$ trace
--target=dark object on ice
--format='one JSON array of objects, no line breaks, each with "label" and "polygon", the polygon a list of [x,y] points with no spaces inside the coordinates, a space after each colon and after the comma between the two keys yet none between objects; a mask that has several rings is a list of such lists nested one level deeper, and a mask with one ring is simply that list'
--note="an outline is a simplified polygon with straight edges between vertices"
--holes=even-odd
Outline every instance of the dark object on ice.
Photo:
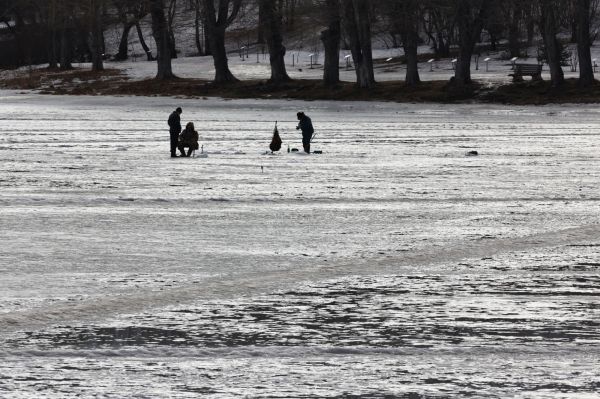
[{"label": "dark object on ice", "polygon": [[280,151],[282,145],[282,141],[279,134],[277,127],[277,121],[273,132],[273,137],[269,147],[272,153],[278,151]]},{"label": "dark object on ice", "polygon": [[176,151],[178,143],[179,135],[182,130],[180,119],[180,115],[182,114],[182,110],[179,106],[168,118],[168,123],[170,130],[170,147],[171,157],[176,157]]},{"label": "dark object on ice", "polygon": [[[193,151],[197,150],[199,147],[198,139],[199,141],[199,136],[197,131],[195,131],[194,125],[191,121],[186,125],[186,129],[182,131],[178,138],[178,148],[181,153],[181,157],[190,157]],[[185,148],[189,148],[187,156],[185,152]]]},{"label": "dark object on ice", "polygon": [[298,112],[297,116],[299,123],[296,129],[302,131],[302,135],[303,137],[302,141],[305,153],[310,153],[310,146],[312,138],[314,133],[314,129],[312,123],[311,118],[310,118],[302,112]]},{"label": "dark object on ice", "polygon": [[297,152],[300,151],[296,148],[293,148],[292,147],[291,152]]},{"label": "dark object on ice", "polygon": [[468,151],[466,154],[466,156],[477,156],[479,155],[478,151],[472,150],[474,151]]},{"label": "dark object on ice", "polygon": [[322,154],[323,153],[322,150],[317,150],[313,151],[313,154]]}]

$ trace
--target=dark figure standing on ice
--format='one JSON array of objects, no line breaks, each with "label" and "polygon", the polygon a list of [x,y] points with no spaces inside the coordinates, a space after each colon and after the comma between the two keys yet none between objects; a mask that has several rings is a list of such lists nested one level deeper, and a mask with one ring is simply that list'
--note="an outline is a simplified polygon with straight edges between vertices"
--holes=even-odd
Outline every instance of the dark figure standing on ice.
[{"label": "dark figure standing on ice", "polygon": [[178,146],[179,136],[182,130],[180,119],[180,115],[182,114],[182,110],[179,106],[169,117],[168,122],[170,129],[170,147],[171,157],[177,157],[176,152]]},{"label": "dark figure standing on ice", "polygon": [[307,154],[310,154],[310,147],[312,138],[314,133],[314,129],[310,118],[302,112],[298,112],[297,115],[299,123],[296,129],[302,131],[302,135],[303,139],[302,141],[304,150]]}]

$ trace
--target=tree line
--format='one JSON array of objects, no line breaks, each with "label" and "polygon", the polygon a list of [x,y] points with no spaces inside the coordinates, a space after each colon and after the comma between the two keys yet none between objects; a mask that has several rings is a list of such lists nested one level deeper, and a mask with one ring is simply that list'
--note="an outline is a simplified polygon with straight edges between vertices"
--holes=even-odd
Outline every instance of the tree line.
[{"label": "tree line", "polygon": [[[403,47],[407,69],[405,83],[412,86],[420,84],[418,46],[428,44],[435,58],[455,57],[457,61],[451,85],[460,88],[472,84],[471,69],[473,55],[484,46],[492,52],[503,45],[506,57],[519,57],[540,38],[541,58],[549,67],[552,85],[556,87],[563,85],[564,39],[576,44],[580,86],[590,86],[595,80],[590,50],[598,31],[596,25],[599,0],[262,0],[0,0],[0,31],[9,32],[21,46],[21,64],[26,63],[33,49],[44,50],[50,68],[70,69],[75,56],[85,57],[91,61],[93,70],[103,70],[106,50],[104,34],[106,27],[118,25],[121,33],[120,42],[114,60],[127,60],[129,36],[134,27],[149,60],[157,62],[157,79],[173,79],[172,59],[177,57],[177,46],[174,26],[178,9],[193,15],[194,40],[199,54],[213,56],[215,71],[214,81],[220,84],[237,80],[229,69],[226,42],[227,31],[244,13],[250,22],[245,28],[253,31],[253,44],[265,44],[268,49],[271,71],[270,82],[276,85],[290,80],[284,60],[286,52],[285,39],[291,30],[303,30],[310,34],[320,30],[319,38],[324,50],[323,81],[328,87],[339,84],[340,54],[342,47],[351,53],[358,87],[371,89],[375,84],[372,45],[375,35],[393,47]],[[146,43],[140,24],[144,18],[151,19],[152,35],[157,51],[153,54]],[[41,41],[32,39],[34,32],[43,37]]]}]

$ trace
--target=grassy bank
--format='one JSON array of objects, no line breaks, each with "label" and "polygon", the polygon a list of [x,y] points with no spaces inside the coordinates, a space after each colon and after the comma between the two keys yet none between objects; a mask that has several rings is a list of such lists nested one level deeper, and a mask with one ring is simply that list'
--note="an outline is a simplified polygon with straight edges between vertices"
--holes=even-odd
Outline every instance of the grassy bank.
[{"label": "grassy bank", "polygon": [[354,83],[343,82],[335,87],[325,87],[319,80],[295,80],[279,85],[273,85],[264,80],[249,80],[217,85],[209,81],[197,79],[174,79],[166,81],[147,80],[139,81],[130,81],[121,70],[112,69],[101,72],[77,69],[69,71],[62,71],[41,69],[16,73],[11,77],[0,80],[0,87],[7,89],[26,90],[36,90],[44,94],[101,95],[176,96],[190,98],[208,97],[278,99],[362,101],[419,102],[447,103],[462,102],[482,102],[523,105],[535,105],[563,103],[600,103],[600,83],[588,88],[579,88],[575,79],[567,80],[561,88],[553,88],[548,81],[536,82],[525,82],[494,87],[483,87],[477,83],[459,92],[449,89],[447,81],[426,81],[415,87],[406,86],[403,81],[378,82],[372,90],[358,89]]}]

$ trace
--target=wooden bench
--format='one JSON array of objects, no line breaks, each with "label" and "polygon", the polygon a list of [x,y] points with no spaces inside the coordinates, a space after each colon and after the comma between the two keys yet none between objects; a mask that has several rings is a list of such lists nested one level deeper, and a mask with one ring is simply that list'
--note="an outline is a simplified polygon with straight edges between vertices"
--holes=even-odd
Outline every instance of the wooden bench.
[{"label": "wooden bench", "polygon": [[541,74],[543,66],[538,64],[515,64],[514,73],[508,76],[513,76],[513,82],[519,82],[523,81],[523,76],[531,76],[533,81],[537,81],[542,80]]}]

